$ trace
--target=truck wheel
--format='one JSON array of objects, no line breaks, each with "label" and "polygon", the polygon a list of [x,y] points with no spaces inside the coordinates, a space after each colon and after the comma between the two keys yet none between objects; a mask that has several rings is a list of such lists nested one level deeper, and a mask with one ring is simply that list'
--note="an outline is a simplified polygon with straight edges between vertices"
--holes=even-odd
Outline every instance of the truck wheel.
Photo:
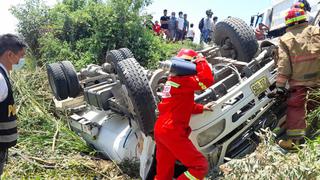
[{"label": "truck wheel", "polygon": [[145,75],[144,68],[133,58],[129,58],[116,63],[118,76],[122,84],[124,84],[128,92],[128,94],[134,108],[135,113],[134,118],[137,122],[140,129],[145,135],[150,135],[153,131],[154,126],[156,118],[156,112],[155,114],[156,106],[155,99],[153,95],[152,91],[148,83],[148,79],[146,73]]},{"label": "truck wheel", "polygon": [[129,58],[133,58],[134,56],[130,49],[126,48],[120,48],[119,50],[122,55],[125,59]]},{"label": "truck wheel", "polygon": [[63,71],[59,63],[53,63],[47,65],[47,72],[49,83],[50,86],[56,99],[59,100],[63,100],[67,98],[68,97],[68,93],[67,80]]},{"label": "truck wheel", "polygon": [[236,18],[232,17],[224,20],[216,24],[214,32],[214,42],[221,47],[221,55],[225,57],[234,59],[245,62],[250,62],[256,53],[258,49],[258,44],[253,31],[243,20]]},{"label": "truck wheel", "polygon": [[81,88],[78,77],[76,73],[76,71],[74,67],[70,61],[62,61],[61,63],[60,61],[61,67],[65,75],[67,82],[68,92],[68,96],[74,98],[78,96],[81,90]]},{"label": "truck wheel", "polygon": [[106,62],[110,63],[116,70],[117,65],[116,64],[124,59],[125,59],[121,52],[117,50],[112,50],[108,52],[107,53],[106,58]]}]

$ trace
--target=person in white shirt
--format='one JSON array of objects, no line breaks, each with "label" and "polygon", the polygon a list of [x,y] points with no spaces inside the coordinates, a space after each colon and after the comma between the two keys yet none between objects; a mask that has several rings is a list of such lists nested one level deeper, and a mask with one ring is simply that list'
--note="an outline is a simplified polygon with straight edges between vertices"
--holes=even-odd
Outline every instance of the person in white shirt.
[{"label": "person in white shirt", "polygon": [[206,13],[207,17],[204,20],[203,29],[202,31],[203,35],[203,39],[205,43],[208,43],[210,39],[210,34],[212,30],[212,26],[213,22],[212,18],[213,12],[211,10],[207,10]]},{"label": "person in white shirt", "polygon": [[184,21],[185,21],[183,17],[183,12],[179,12],[179,18],[177,20],[177,30],[176,37],[176,41],[178,41],[182,40],[184,31],[183,32],[184,25]]},{"label": "person in white shirt", "polygon": [[[8,89],[5,78],[4,77],[1,73],[0,76],[0,102],[2,102],[7,98],[8,90]],[[8,72],[4,66],[4,65],[0,63],[0,68],[4,69],[5,72],[7,76],[9,76]]]},{"label": "person in white shirt", "polygon": [[194,40],[195,32],[193,28],[193,27],[194,26],[191,22],[190,27],[188,31],[186,36],[188,40],[189,38],[193,43]]}]

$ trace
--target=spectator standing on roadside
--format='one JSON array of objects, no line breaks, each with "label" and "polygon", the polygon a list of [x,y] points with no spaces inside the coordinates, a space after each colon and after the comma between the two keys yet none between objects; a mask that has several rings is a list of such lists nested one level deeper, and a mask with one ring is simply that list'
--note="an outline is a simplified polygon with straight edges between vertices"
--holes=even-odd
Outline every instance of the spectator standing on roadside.
[{"label": "spectator standing on roadside", "polygon": [[204,39],[203,33],[204,19],[203,17],[199,22],[198,29],[199,27],[200,33],[200,43],[202,43]]},{"label": "spectator standing on roadside", "polygon": [[170,18],[171,17],[167,16],[167,12],[166,8],[163,12],[165,14],[160,18],[161,30],[163,32],[164,32],[168,39],[168,21]]},{"label": "spectator standing on roadside", "polygon": [[177,18],[175,16],[175,12],[172,12],[171,15],[171,17],[169,21],[168,22],[168,26],[169,34],[168,32],[169,36],[169,40],[172,41],[176,38],[177,24]]},{"label": "spectator standing on roadside", "polygon": [[203,28],[202,33],[203,31],[203,39],[205,43],[207,43],[211,40],[210,35],[210,34],[212,30],[212,26],[213,22],[212,18],[213,12],[212,13],[211,9],[207,10],[206,13],[207,17],[204,19]]},{"label": "spectator standing on roadside", "polygon": [[183,12],[180,11],[179,14],[179,18],[177,20],[177,28],[176,41],[178,41],[182,40],[184,31],[183,32],[184,24]]},{"label": "spectator standing on roadside", "polygon": [[189,30],[189,21],[187,19],[187,14],[184,14],[184,25],[183,32],[184,30],[183,34],[184,32],[183,37],[183,41],[185,39],[186,35]]},{"label": "spectator standing on roadside", "polygon": [[152,28],[155,33],[155,34],[159,36],[161,32],[161,26],[160,26],[158,21],[155,21],[154,26],[153,24],[153,28]]},{"label": "spectator standing on roadside", "polygon": [[214,29],[218,20],[218,18],[219,17],[215,16],[213,18],[212,28],[211,33],[211,40],[213,40],[214,34]]},{"label": "spectator standing on roadside", "polygon": [[194,26],[191,22],[190,27],[188,31],[186,36],[188,40],[189,38],[193,43],[194,40],[195,32],[193,28],[193,27]]}]

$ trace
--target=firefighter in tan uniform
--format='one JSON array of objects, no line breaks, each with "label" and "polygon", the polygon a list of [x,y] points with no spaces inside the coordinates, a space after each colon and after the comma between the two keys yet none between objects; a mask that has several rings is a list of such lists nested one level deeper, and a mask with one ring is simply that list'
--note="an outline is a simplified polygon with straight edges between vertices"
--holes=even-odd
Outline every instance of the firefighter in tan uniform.
[{"label": "firefighter in tan uniform", "polygon": [[295,8],[289,10],[285,18],[287,27],[286,33],[280,39],[278,54],[279,56],[277,81],[276,79],[277,92],[280,96],[287,93],[285,87],[288,82],[290,88],[289,91],[289,97],[287,100],[288,109],[287,110],[286,131],[288,138],[285,140],[281,140],[278,142],[279,146],[285,149],[295,149],[299,143],[302,143],[305,135],[306,125],[305,119],[306,115],[306,111],[316,108],[308,105],[306,98],[309,90],[320,87],[320,31],[319,27],[308,25],[306,18],[307,18],[303,9]]}]

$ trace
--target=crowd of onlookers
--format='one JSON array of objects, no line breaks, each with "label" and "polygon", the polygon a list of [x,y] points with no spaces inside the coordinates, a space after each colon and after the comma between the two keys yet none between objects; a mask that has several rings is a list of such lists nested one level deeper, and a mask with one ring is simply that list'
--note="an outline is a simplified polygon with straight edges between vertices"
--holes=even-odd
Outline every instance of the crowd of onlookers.
[{"label": "crowd of onlookers", "polygon": [[168,11],[165,9],[163,12],[163,16],[161,16],[160,21],[160,25],[158,21],[156,21],[153,27],[154,32],[158,35],[164,35],[167,40],[172,41],[181,41],[187,39],[193,40],[195,33],[193,29],[193,24],[189,24],[189,22],[187,19],[187,15],[180,11],[178,14],[178,17],[176,17],[176,13],[175,12],[171,12],[171,16],[168,16]]},{"label": "crowd of onlookers", "polygon": [[[163,12],[163,16],[161,16],[160,21],[155,21],[152,26],[152,30],[154,31],[156,35],[162,36],[168,40],[171,41],[175,42],[184,40],[189,39],[189,40],[194,41],[195,34],[194,25],[193,23],[189,23],[188,18],[187,20],[187,15],[180,11],[176,17],[176,12],[171,12],[171,16],[168,16],[168,11],[165,9]],[[207,17],[201,19],[198,26],[201,33],[200,40],[202,42],[209,43],[212,39],[213,33],[216,22],[217,23],[218,19],[217,17],[213,17],[212,18],[213,14],[211,10],[207,10],[206,13]]]},{"label": "crowd of onlookers", "polygon": [[214,29],[216,24],[218,20],[218,17],[214,16],[213,18],[213,13],[210,9],[206,11],[206,17],[201,19],[199,23],[199,29],[201,33],[200,40],[200,42],[202,42],[208,43],[212,41],[210,40],[213,40],[214,33]]}]

